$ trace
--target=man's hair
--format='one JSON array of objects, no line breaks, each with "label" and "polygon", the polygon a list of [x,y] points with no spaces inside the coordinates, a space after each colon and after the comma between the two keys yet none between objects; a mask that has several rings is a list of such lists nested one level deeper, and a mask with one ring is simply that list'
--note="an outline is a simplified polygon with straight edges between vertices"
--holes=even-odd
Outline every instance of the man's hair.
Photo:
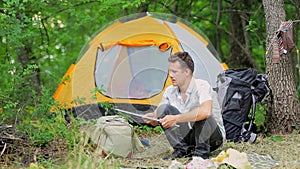
[{"label": "man's hair", "polygon": [[192,74],[194,71],[194,63],[191,57],[188,53],[189,52],[178,52],[174,54],[169,57],[168,61],[172,63],[176,62],[177,61],[179,62],[182,68],[189,68],[191,71]]}]

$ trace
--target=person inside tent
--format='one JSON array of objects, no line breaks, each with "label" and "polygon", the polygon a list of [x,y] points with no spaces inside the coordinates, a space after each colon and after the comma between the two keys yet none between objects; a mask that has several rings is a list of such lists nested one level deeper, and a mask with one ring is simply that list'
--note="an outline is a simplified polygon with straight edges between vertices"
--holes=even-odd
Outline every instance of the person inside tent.
[{"label": "person inside tent", "polygon": [[[177,52],[169,57],[169,75],[172,81],[172,85],[168,87],[164,93],[161,101],[154,112],[144,115],[150,117],[155,117],[160,119],[160,123],[163,128],[167,138],[174,151],[170,157],[163,158],[166,159],[172,159],[185,157],[198,156],[202,157],[204,159],[209,159],[210,153],[220,147],[225,140],[225,131],[221,117],[219,105],[212,89],[208,82],[201,79],[197,79],[193,77],[194,63],[190,55],[186,52]],[[158,123],[159,122],[148,120],[144,118],[144,122],[155,126],[160,124]]]}]

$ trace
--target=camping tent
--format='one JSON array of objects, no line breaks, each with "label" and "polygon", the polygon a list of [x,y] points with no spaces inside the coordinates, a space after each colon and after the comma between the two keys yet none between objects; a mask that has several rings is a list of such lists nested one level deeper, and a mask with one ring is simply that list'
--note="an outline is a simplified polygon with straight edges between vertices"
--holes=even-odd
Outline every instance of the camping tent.
[{"label": "camping tent", "polygon": [[204,34],[198,31],[188,23],[181,19],[171,15],[166,15],[143,13],[128,16],[120,19],[100,30],[88,44],[83,48],[77,61],[69,67],[57,89],[54,95],[54,99],[60,104],[60,108],[67,109],[76,110],[77,115],[89,113],[99,110],[99,103],[112,103],[120,105],[140,105],[154,107],[158,104],[166,87],[172,84],[168,74],[168,57],[173,53],[180,51],[187,51],[193,59],[195,64],[194,76],[208,81],[214,87],[216,84],[217,75],[224,70],[223,65],[219,62],[213,47]]}]

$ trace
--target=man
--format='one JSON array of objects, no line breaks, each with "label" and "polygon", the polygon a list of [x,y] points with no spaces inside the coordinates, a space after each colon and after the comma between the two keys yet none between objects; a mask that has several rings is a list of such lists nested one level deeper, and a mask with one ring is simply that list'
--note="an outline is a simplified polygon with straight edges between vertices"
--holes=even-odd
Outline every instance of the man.
[{"label": "man", "polygon": [[[157,109],[152,113],[145,114],[149,117],[155,117],[160,119],[160,124],[164,129],[167,138],[174,151],[171,158],[180,158],[190,156],[199,156],[204,159],[208,159],[211,152],[219,147],[223,143],[225,136],[225,131],[220,113],[220,111],[216,112],[219,114],[213,115],[213,104],[217,106],[219,104],[213,103],[212,92],[213,92],[208,82],[200,79],[195,79],[193,76],[194,66],[194,62],[187,52],[178,52],[169,57],[169,75],[172,81],[172,85],[167,88]],[[154,125],[159,125],[158,122],[144,119],[146,123]]]}]

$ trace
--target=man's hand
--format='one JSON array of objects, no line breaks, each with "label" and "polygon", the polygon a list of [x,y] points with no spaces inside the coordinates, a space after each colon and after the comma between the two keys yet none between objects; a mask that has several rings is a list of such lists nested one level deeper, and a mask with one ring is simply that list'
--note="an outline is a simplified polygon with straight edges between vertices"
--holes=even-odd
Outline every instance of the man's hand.
[{"label": "man's hand", "polygon": [[[145,118],[143,118],[143,121],[148,124],[150,124],[154,126],[157,126],[159,123],[156,121]],[[154,113],[148,113],[144,115],[147,117],[155,117]]]},{"label": "man's hand", "polygon": [[169,128],[176,125],[178,117],[178,115],[167,115],[162,119],[161,118],[160,122],[164,129],[165,128]]}]

